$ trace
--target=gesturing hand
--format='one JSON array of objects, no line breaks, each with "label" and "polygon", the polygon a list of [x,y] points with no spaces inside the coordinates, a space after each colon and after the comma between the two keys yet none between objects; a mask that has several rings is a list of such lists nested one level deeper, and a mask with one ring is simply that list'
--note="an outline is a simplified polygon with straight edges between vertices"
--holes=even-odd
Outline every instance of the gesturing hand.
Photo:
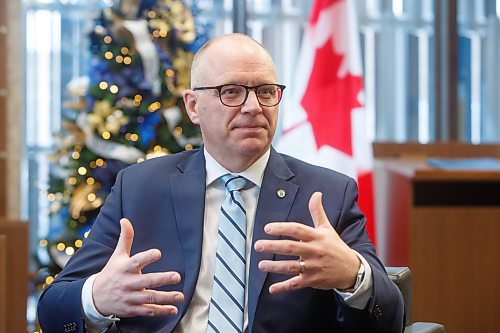
[{"label": "gesturing hand", "polygon": [[181,292],[170,292],[153,290],[150,288],[166,285],[179,283],[181,278],[178,272],[162,272],[142,274],[141,270],[146,266],[160,259],[161,253],[157,248],[138,253],[130,257],[130,252],[134,236],[134,231],[131,223],[127,218],[120,219],[121,231],[117,245],[111,257],[101,272],[96,275],[92,290],[93,300],[97,310],[104,316],[113,315],[120,317],[142,316],[177,315],[177,307],[173,305],[180,302],[185,298]]},{"label": "gesturing hand", "polygon": [[304,266],[301,273],[301,265],[299,261],[295,260],[274,261],[266,260],[261,261],[258,266],[261,271],[294,275],[290,279],[271,285],[268,291],[273,294],[309,287],[321,289],[346,289],[351,287],[355,284],[356,278],[361,262],[354,251],[341,239],[329,221],[321,203],[322,193],[316,191],[311,197],[309,203],[309,210],[314,224],[314,228],[295,222],[275,222],[267,224],[264,229],[266,233],[271,235],[292,237],[297,240],[258,240],[255,244],[255,250],[259,252],[266,252],[299,257]]}]

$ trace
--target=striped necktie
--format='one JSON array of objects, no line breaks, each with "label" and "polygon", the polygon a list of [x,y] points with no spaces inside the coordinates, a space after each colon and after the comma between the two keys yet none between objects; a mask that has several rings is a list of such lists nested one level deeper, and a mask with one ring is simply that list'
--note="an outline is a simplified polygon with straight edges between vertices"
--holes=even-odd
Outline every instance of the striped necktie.
[{"label": "striped necktie", "polygon": [[209,318],[207,332],[219,332],[224,333],[243,332],[244,318],[245,277],[246,269],[246,214],[241,196],[239,191],[250,182],[243,177],[226,174],[220,178],[226,189],[226,197],[221,207],[218,234],[217,247],[212,295],[209,311]]}]

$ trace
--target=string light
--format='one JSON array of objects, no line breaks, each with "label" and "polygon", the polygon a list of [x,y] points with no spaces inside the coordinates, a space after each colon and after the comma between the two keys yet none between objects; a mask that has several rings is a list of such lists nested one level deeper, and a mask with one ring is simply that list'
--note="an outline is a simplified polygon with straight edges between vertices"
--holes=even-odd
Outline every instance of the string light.
[{"label": "string light", "polygon": [[111,93],[116,94],[118,93],[119,89],[117,85],[112,85],[109,90],[110,90]]},{"label": "string light", "polygon": [[64,251],[66,247],[64,243],[61,242],[57,244],[56,248],[60,251]]},{"label": "string light", "polygon": [[185,148],[186,151],[192,150],[193,149],[193,145],[189,144],[186,144],[184,148]]},{"label": "string light", "polygon": [[93,207],[97,208],[101,206],[103,203],[101,199],[99,198],[96,199],[96,200],[92,202]]},{"label": "string light", "polygon": [[89,193],[87,196],[87,200],[90,202],[92,202],[96,200],[96,196],[95,193]]},{"label": "string light", "polygon": [[149,111],[151,112],[155,112],[159,109],[161,108],[161,103],[159,102],[155,102],[151,104],[148,108]]},{"label": "string light", "polygon": [[99,158],[95,161],[97,166],[99,167],[103,167],[105,163],[104,164],[104,160],[100,158]]},{"label": "string light", "polygon": [[101,35],[106,33],[106,29],[101,25],[99,24],[95,26],[94,30],[97,34]]},{"label": "string light", "polygon": [[102,133],[102,138],[106,140],[109,140],[111,138],[111,134],[108,132],[106,131]]},{"label": "string light", "polygon": [[87,175],[87,169],[84,167],[79,167],[78,170],[78,174],[81,174],[79,175],[84,176],[86,173]]},{"label": "string light", "polygon": [[70,177],[68,180],[69,185],[76,185],[77,181],[77,178],[75,177]]},{"label": "string light", "polygon": [[39,246],[44,248],[48,246],[48,241],[45,239],[41,239],[39,242]]},{"label": "string light", "polygon": [[[95,183],[95,179],[92,177],[90,177],[86,179],[86,183],[89,185],[93,185]],[[95,162],[91,162],[94,163],[95,166]]]},{"label": "string light", "polygon": [[106,90],[108,87],[108,83],[104,81],[101,81],[99,84],[99,88],[103,90]]},{"label": "string light", "polygon": [[123,61],[125,63],[123,64],[130,65],[132,63],[132,59],[131,58],[127,56],[128,57],[125,57]]},{"label": "string light", "polygon": [[78,160],[80,157],[80,153],[75,151],[72,153],[72,157],[74,160]]},{"label": "string light", "polygon": [[48,200],[51,202],[55,201],[56,197],[55,194],[51,193],[47,195]]},{"label": "string light", "polygon": [[154,19],[156,17],[156,13],[153,11],[149,11],[148,14],[147,14],[150,19]]},{"label": "string light", "polygon": [[75,241],[75,246],[76,248],[80,248],[83,244],[82,240],[79,239]]},{"label": "string light", "polygon": [[124,60],[123,56],[119,55],[115,58],[115,61],[120,64],[121,62],[122,64]]},{"label": "string light", "polygon": [[72,247],[68,247],[65,249],[65,253],[70,256],[74,254],[75,253],[75,249]]},{"label": "string light", "polygon": [[106,53],[105,51],[104,57],[108,60],[114,59],[113,58],[113,53],[111,51],[107,51]]},{"label": "string light", "polygon": [[110,36],[105,36],[103,39],[104,43],[109,44],[112,42],[112,37]]},{"label": "string light", "polygon": [[91,231],[88,231],[84,233],[84,238],[88,238],[88,236],[90,232]]},{"label": "string light", "polygon": [[123,55],[127,55],[129,53],[129,49],[127,47],[123,47],[121,48],[121,52]]},{"label": "string light", "polygon": [[174,130],[174,135],[181,135],[183,131],[184,130],[180,127],[176,127]]},{"label": "string light", "polygon": [[167,69],[165,72],[165,75],[170,78],[174,77],[175,76],[175,72],[171,69]]}]

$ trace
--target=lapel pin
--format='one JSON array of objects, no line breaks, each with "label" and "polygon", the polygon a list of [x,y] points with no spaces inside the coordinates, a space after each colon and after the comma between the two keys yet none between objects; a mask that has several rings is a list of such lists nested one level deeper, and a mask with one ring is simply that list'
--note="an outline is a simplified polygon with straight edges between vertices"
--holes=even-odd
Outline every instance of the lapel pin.
[{"label": "lapel pin", "polygon": [[286,195],[286,191],[283,189],[278,189],[276,193],[279,198],[284,198]]}]

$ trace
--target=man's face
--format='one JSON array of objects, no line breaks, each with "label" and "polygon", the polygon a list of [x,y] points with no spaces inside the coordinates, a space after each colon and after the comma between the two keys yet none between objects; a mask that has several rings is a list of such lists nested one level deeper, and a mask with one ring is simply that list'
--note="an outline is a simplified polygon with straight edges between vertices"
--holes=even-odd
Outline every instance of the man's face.
[{"label": "man's face", "polygon": [[[275,132],[278,115],[278,106],[266,107],[260,105],[254,91],[250,90],[246,103],[238,107],[229,107],[222,104],[216,89],[199,91],[188,91],[185,95],[185,101],[189,116],[193,122],[200,125],[205,147],[210,154],[220,163],[232,172],[241,172],[263,155],[270,145]],[[240,38],[235,40],[231,39],[219,41],[206,50],[199,65],[200,75],[194,81],[197,86],[214,86],[231,83],[252,86],[267,83],[276,83],[276,75],[274,66],[268,54],[258,45],[252,41]]]}]

